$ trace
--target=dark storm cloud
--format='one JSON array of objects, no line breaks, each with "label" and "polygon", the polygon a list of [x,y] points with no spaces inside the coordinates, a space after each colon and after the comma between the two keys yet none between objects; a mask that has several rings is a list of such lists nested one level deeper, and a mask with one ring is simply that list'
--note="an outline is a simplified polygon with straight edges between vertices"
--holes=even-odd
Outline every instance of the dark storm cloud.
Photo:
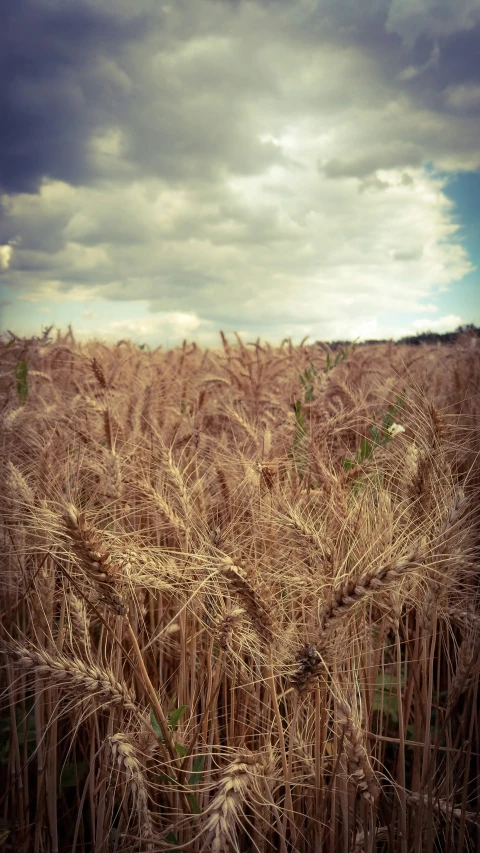
[{"label": "dark storm cloud", "polygon": [[[258,174],[274,163],[285,163],[285,155],[276,146],[260,143],[252,125],[250,102],[257,100],[268,113],[274,103],[292,113],[323,108],[317,85],[306,80],[302,100],[290,80],[299,69],[288,66],[289,51],[314,51],[327,42],[363,51],[377,67],[379,85],[360,88],[354,78],[344,80],[344,93],[336,92],[336,105],[382,98],[381,86],[394,86],[411,98],[439,111],[452,110],[441,94],[446,87],[479,81],[480,16],[476,27],[474,0],[463,0],[440,15],[434,4],[416,4],[407,0],[320,0],[316,3],[232,0],[203,3],[178,0],[165,10],[158,1],[142,0],[138,3],[77,0],[3,0],[0,36],[0,114],[3,118],[0,139],[0,189],[8,193],[35,192],[44,178],[62,180],[73,185],[90,185],[102,179],[121,181],[151,175],[171,181],[219,181],[226,170],[239,174]],[[253,4],[269,14],[278,47],[262,21],[258,32],[242,32],[241,9]],[[92,141],[113,126],[123,132],[119,155],[92,156]],[[169,50],[186,47],[178,63],[171,64]],[[410,165],[415,166],[423,153],[412,143]],[[187,49],[200,37],[206,41],[203,50]],[[398,79],[405,67],[414,69],[404,80]],[[458,96],[454,110],[468,113],[468,105],[462,109]],[[282,43],[288,46],[282,67]],[[338,173],[333,163],[330,175]]]},{"label": "dark storm cloud", "polygon": [[148,21],[145,15],[125,21],[84,2],[45,2],[30,0],[5,0],[2,4],[0,34],[0,114],[2,118],[2,131],[0,135],[0,187],[7,193],[35,191],[44,177],[60,179],[75,185],[90,181],[93,177],[85,146],[94,129],[106,123],[122,98],[118,87],[98,69],[98,57],[115,57],[129,42],[139,40],[146,32]]},{"label": "dark storm cloud", "polygon": [[[0,189],[8,193],[35,192],[43,178],[62,180],[72,185],[87,185],[104,178],[123,181],[142,175],[162,176],[170,181],[215,179],[225,166],[239,173],[256,173],[283,156],[274,146],[263,145],[250,133],[245,121],[245,100],[262,87],[262,74],[253,56],[245,63],[244,45],[231,50],[220,38],[211,39],[214,54],[218,48],[226,56],[223,70],[206,51],[182,58],[179,69],[169,66],[168,50],[208,34],[208,24],[202,20],[201,7],[178,1],[171,16],[158,4],[144,3],[134,7],[108,2],[88,3],[81,0],[53,4],[43,0],[8,0],[2,11],[3,25],[0,37],[0,72],[3,82],[0,102],[3,130],[0,140]],[[113,126],[122,131],[122,155],[116,160],[110,156],[92,156],[92,141]]]},{"label": "dark storm cloud", "polygon": [[440,85],[463,84],[473,82],[480,83],[480,20],[476,26],[467,31],[456,32],[443,40],[441,44],[441,60],[439,64],[438,72]]}]

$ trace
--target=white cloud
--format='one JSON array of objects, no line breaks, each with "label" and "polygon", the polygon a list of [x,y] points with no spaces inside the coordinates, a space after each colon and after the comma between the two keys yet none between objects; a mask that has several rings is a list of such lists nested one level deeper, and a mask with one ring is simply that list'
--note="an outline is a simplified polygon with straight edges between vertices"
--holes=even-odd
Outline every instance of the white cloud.
[{"label": "white cloud", "polygon": [[125,137],[121,129],[117,127],[113,127],[104,130],[99,134],[92,137],[90,143],[95,154],[100,157],[103,156],[119,157],[126,151],[126,142]]},{"label": "white cloud", "polygon": [[464,321],[460,316],[451,314],[434,320],[424,318],[415,320],[412,323],[412,329],[417,333],[426,332],[430,331],[440,333],[452,331],[456,330],[458,327],[464,325]]},{"label": "white cloud", "polygon": [[[105,310],[95,314],[98,318],[94,328],[96,335],[110,341],[125,338],[137,341],[142,340],[151,344],[166,343],[171,346],[180,344],[186,337],[189,341],[196,341],[203,345],[210,345],[218,342],[218,332],[212,328],[208,322],[202,322],[195,314],[178,312],[164,312],[160,314],[148,314],[138,318],[115,320],[105,320]],[[80,338],[84,337],[89,338],[92,334],[92,326],[84,327],[80,323],[75,332]],[[91,317],[86,318],[86,311],[82,316],[87,319],[94,319]]]},{"label": "white cloud", "polygon": [[[275,169],[257,177],[233,177],[221,188],[194,189],[166,187],[162,182],[130,185],[113,191],[83,188],[74,190],[45,185],[37,199],[18,195],[12,208],[27,230],[40,215],[45,225],[49,217],[57,224],[57,252],[28,251],[21,246],[16,251],[20,268],[11,276],[26,301],[54,300],[84,301],[98,297],[116,301],[149,301],[152,312],[195,316],[215,322],[276,324],[283,327],[284,323],[344,326],[344,313],[355,315],[356,329],[367,329],[375,313],[413,311],[440,286],[446,287],[473,269],[463,248],[455,239],[456,225],[451,222],[452,205],[443,193],[443,181],[419,169],[377,170],[375,185],[364,184],[353,176],[332,180],[317,171],[314,128],[300,136],[296,155],[303,168],[290,171]],[[129,226],[129,210],[136,212]]]}]

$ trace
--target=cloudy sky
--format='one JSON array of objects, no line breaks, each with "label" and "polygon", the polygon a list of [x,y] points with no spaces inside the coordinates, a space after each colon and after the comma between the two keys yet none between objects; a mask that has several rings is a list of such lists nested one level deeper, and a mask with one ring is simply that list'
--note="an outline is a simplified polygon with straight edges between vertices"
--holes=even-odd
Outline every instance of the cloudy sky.
[{"label": "cloudy sky", "polygon": [[271,340],[393,337],[428,329],[444,331],[480,320],[480,0],[132,0],[3,0],[0,33],[0,327],[21,334],[38,334],[44,325],[72,326],[77,334],[174,346],[185,337],[210,346],[218,342],[218,330]]}]

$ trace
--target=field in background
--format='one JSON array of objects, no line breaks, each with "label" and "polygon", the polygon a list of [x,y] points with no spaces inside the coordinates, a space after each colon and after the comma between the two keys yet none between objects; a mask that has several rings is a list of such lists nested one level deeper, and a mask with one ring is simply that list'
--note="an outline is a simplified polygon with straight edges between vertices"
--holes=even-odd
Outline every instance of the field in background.
[{"label": "field in background", "polygon": [[466,332],[446,346],[378,344],[333,350],[326,345],[272,347],[227,340],[213,353],[188,344],[174,351],[148,351],[123,340],[115,346],[76,343],[72,336],[0,342],[2,530],[3,569],[0,575],[0,851],[259,851],[349,853],[480,851],[480,732],[477,711],[480,647],[479,539],[480,339]]}]

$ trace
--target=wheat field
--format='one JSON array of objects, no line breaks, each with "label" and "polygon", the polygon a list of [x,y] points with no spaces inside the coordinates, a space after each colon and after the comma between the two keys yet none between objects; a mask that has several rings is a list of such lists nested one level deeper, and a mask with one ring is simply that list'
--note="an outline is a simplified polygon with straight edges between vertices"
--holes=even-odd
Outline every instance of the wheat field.
[{"label": "wheat field", "polygon": [[141,348],[131,343],[76,342],[71,331],[52,337],[0,341],[2,560],[0,580],[0,850],[42,853],[140,851],[335,853],[480,851],[480,721],[477,714],[480,648],[479,536],[480,338],[466,332],[448,345],[377,344],[340,348],[285,341],[278,347],[222,337],[218,351],[190,344],[171,350]]}]

